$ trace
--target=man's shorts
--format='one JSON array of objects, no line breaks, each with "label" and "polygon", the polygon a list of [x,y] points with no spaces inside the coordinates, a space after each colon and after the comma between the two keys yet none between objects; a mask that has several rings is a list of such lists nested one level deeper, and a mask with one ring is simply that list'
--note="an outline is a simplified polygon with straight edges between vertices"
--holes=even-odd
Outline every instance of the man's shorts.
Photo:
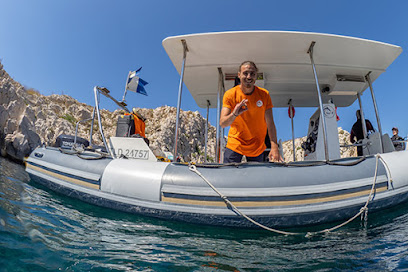
[{"label": "man's shorts", "polygon": [[[226,163],[240,163],[242,159],[243,155],[240,154],[228,148],[226,148],[224,154],[224,158],[223,162]],[[261,153],[259,156],[255,157],[246,157],[248,162],[250,161],[255,162],[264,162],[264,153]]]}]

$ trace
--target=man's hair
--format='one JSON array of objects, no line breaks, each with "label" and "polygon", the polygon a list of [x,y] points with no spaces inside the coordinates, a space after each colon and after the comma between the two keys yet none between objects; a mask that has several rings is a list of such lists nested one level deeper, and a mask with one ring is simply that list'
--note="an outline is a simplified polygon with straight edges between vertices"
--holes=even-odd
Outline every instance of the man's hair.
[{"label": "man's hair", "polygon": [[245,65],[249,65],[254,67],[256,70],[257,73],[258,71],[258,69],[256,65],[253,61],[244,61],[239,67],[238,72],[241,72],[241,67]]}]

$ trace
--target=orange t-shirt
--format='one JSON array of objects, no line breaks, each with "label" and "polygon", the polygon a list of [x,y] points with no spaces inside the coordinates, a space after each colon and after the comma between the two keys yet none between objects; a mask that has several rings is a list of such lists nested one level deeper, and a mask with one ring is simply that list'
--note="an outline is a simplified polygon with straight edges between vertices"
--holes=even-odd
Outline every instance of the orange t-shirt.
[{"label": "orange t-shirt", "polygon": [[226,147],[240,154],[251,157],[259,156],[266,148],[265,139],[267,131],[267,127],[265,119],[265,111],[273,107],[271,99],[267,90],[256,86],[253,92],[249,95],[245,95],[242,91],[239,85],[225,92],[223,99],[223,107],[229,108],[232,111],[238,103],[245,99],[248,99],[248,110],[237,117],[231,125],[228,136],[228,141]]},{"label": "orange t-shirt", "polygon": [[146,138],[145,133],[145,122],[141,119],[135,114],[133,114],[135,125],[135,134],[139,134],[140,135],[144,138]]},{"label": "orange t-shirt", "polygon": [[132,113],[126,113],[123,115],[132,115],[133,117],[135,128],[134,134],[138,134],[142,136],[144,138],[146,138],[145,133],[145,123],[142,119],[138,118],[138,116],[136,114]]}]

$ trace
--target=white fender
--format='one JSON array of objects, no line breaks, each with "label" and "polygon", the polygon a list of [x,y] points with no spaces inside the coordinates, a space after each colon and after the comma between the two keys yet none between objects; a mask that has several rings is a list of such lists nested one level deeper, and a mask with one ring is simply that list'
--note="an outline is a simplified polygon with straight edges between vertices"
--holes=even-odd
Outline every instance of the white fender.
[{"label": "white fender", "polygon": [[123,196],[145,200],[156,201],[160,201],[161,180],[164,172],[169,163],[161,162],[155,162],[138,160],[120,159],[116,159],[107,165],[101,179],[101,191]]},{"label": "white fender", "polygon": [[392,152],[383,154],[380,155],[383,160],[384,160],[390,171],[394,188],[399,188],[408,185],[408,151],[396,151]]}]

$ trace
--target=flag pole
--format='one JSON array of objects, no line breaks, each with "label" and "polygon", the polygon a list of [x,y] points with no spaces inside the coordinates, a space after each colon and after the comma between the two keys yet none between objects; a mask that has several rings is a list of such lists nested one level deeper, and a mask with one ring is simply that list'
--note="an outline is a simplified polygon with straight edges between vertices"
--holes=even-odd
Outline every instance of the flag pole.
[{"label": "flag pole", "polygon": [[129,76],[130,78],[131,71],[129,71],[126,82],[125,87],[124,96],[123,94],[122,102],[125,102],[125,98],[127,93],[127,87],[129,80]]}]

